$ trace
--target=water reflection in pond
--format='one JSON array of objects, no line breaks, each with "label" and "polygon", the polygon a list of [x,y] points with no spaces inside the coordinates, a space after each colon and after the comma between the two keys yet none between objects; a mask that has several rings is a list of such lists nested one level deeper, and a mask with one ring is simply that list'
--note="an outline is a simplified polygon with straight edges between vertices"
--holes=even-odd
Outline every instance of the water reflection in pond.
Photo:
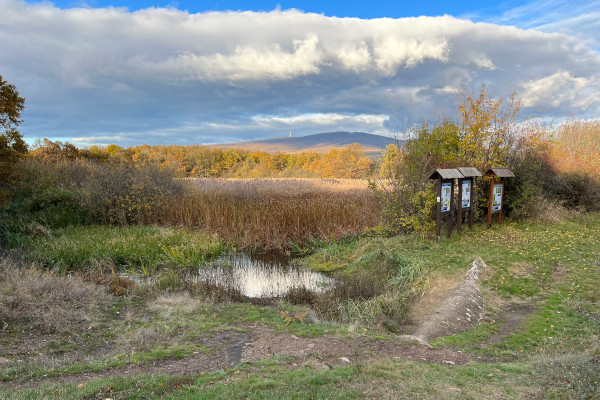
[{"label": "water reflection in pond", "polygon": [[224,256],[208,264],[199,267],[197,279],[215,284],[223,287],[237,289],[245,296],[255,298],[279,297],[285,295],[289,290],[303,287],[314,292],[321,292],[331,284],[331,280],[323,275],[300,267],[287,259],[273,255],[263,255],[251,257],[243,253],[237,253]]}]

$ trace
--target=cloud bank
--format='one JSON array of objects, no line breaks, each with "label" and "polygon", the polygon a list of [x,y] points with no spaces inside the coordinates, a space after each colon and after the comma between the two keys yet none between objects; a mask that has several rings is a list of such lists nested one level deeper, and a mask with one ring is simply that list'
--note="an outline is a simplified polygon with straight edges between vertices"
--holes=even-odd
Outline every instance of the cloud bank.
[{"label": "cloud bank", "polygon": [[525,113],[597,116],[600,106],[600,55],[579,38],[562,33],[551,33],[459,19],[450,16],[368,20],[330,17],[294,10],[263,12],[210,12],[193,14],[175,9],[151,8],[132,12],[118,8],[57,9],[50,3],[28,3],[17,0],[0,0],[0,74],[17,86],[27,102],[23,130],[27,136],[64,138],[79,145],[116,143],[123,145],[170,143],[189,144],[225,142],[287,135],[290,130],[298,134],[345,130],[393,134],[401,121],[433,120],[452,107],[452,93],[460,87],[474,88],[486,81],[491,95],[506,96],[513,88],[519,92],[526,106]]}]

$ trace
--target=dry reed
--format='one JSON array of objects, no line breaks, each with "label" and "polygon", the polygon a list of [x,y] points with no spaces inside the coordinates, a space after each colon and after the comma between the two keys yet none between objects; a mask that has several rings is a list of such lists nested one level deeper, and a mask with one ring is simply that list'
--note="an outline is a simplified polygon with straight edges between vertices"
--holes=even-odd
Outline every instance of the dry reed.
[{"label": "dry reed", "polygon": [[163,223],[201,230],[217,234],[224,238],[235,242],[242,247],[255,247],[283,249],[290,247],[293,243],[302,244],[311,239],[329,240],[363,232],[379,223],[380,207],[374,194],[368,189],[366,181],[331,179],[258,179],[238,180],[216,179],[190,179],[187,194],[172,200],[163,213]]}]

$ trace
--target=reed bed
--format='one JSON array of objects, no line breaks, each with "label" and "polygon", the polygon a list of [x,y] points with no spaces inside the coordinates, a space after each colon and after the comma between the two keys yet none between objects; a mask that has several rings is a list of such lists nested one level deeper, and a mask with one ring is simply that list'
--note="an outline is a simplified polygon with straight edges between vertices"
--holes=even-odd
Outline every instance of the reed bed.
[{"label": "reed bed", "polygon": [[187,179],[188,189],[185,194],[172,200],[163,211],[163,223],[215,233],[227,240],[233,241],[243,248],[287,249],[295,244],[302,245],[311,239],[330,240],[361,233],[377,225],[380,221],[380,207],[374,194],[367,187],[366,181],[345,179],[255,179],[239,180],[217,179]]}]

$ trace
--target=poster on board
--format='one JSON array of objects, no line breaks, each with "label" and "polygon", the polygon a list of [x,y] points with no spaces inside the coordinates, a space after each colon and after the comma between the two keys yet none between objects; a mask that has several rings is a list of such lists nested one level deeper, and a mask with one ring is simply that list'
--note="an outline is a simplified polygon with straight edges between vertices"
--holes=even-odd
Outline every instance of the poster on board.
[{"label": "poster on board", "polygon": [[441,212],[446,212],[450,211],[450,200],[451,196],[452,184],[450,183],[442,183],[441,192]]},{"label": "poster on board", "polygon": [[492,211],[499,211],[501,210],[502,200],[502,195],[503,185],[501,184],[495,184],[494,186],[493,199],[492,207]]},{"label": "poster on board", "polygon": [[462,198],[461,200],[462,208],[468,208],[470,207],[471,195],[471,182],[472,181],[468,180],[462,182]]}]

